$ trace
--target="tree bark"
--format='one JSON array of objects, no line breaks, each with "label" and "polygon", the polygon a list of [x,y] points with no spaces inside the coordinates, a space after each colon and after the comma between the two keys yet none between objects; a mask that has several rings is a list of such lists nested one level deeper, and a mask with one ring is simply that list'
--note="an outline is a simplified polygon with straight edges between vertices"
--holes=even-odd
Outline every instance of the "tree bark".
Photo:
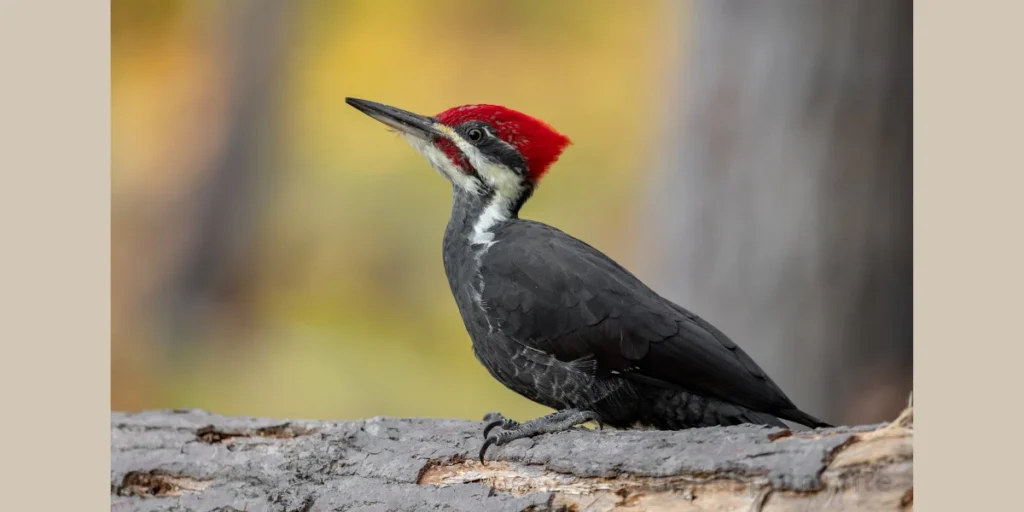
[{"label": "tree bark", "polygon": [[582,429],[518,441],[490,450],[486,466],[475,460],[481,441],[482,423],[459,420],[378,418],[348,422],[290,421],[220,416],[196,410],[112,414],[111,482],[112,511],[212,511],[445,510],[449,511],[632,510],[712,511],[753,510],[908,510],[913,508],[913,416],[910,408],[891,424],[811,431],[748,426],[677,431],[591,431]]}]

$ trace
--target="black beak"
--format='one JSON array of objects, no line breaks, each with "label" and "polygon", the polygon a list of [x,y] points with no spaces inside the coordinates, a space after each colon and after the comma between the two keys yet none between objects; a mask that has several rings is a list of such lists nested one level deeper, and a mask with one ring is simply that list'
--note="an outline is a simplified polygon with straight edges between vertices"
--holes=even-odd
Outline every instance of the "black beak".
[{"label": "black beak", "polygon": [[415,136],[426,141],[430,141],[436,137],[443,137],[444,135],[436,126],[439,122],[431,117],[423,116],[390,106],[366,100],[347,97],[345,102],[371,117],[403,133]]}]

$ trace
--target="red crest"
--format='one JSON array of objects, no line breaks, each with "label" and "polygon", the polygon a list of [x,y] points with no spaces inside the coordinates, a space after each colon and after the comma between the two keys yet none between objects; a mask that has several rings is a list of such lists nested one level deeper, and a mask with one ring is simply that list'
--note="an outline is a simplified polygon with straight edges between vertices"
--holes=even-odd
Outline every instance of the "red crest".
[{"label": "red crest", "polygon": [[[557,132],[545,122],[533,117],[505,107],[493,105],[465,105],[446,110],[435,117],[441,122],[452,127],[473,120],[486,122],[495,128],[497,136],[517,149],[526,161],[530,178],[534,183],[542,177],[570,143],[569,138]],[[468,168],[468,162],[454,144],[447,140],[443,140],[438,144],[451,160],[464,168]]]}]

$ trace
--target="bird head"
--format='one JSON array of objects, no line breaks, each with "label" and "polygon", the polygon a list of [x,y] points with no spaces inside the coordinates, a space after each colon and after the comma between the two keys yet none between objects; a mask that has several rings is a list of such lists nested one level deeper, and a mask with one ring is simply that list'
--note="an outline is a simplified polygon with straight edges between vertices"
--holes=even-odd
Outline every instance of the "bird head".
[{"label": "bird head", "polygon": [[398,132],[443,176],[462,192],[505,203],[514,211],[528,198],[535,186],[571,141],[539,119],[502,106],[492,105],[465,105],[451,108],[431,117],[420,115],[379,103],[353,98],[345,98],[348,104]]}]

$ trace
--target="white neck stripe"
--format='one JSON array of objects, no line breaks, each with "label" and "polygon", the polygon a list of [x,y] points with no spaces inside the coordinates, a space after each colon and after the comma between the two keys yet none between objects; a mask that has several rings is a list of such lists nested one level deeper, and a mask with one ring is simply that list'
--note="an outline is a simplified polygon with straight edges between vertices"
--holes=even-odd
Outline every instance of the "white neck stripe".
[{"label": "white neck stripe", "polygon": [[494,243],[494,235],[491,230],[496,225],[509,219],[509,209],[506,201],[498,195],[495,195],[490,203],[483,210],[473,227],[471,238],[472,244],[480,244],[489,247]]}]

